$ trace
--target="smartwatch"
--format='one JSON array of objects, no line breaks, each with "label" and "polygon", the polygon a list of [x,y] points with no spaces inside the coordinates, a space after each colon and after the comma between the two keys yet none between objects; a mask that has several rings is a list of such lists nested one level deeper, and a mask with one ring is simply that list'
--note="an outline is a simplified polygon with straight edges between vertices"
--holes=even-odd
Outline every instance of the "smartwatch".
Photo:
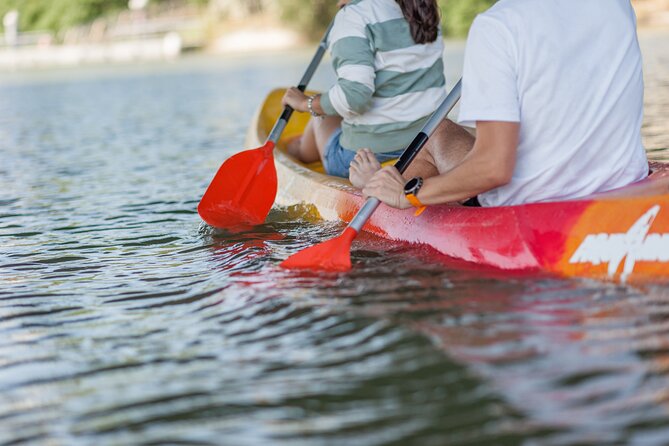
[{"label": "smartwatch", "polygon": [[417,197],[417,195],[424,183],[423,178],[419,177],[415,177],[410,180],[405,184],[404,189],[404,193],[408,201],[416,208],[415,216],[419,216],[425,211],[426,207]]}]

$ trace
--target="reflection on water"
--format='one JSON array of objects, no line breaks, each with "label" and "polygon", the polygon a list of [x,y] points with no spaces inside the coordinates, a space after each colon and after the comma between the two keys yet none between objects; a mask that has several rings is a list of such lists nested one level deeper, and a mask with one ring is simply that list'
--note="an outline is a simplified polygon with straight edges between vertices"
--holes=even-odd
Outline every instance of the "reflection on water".
[{"label": "reflection on water", "polygon": [[[0,443],[73,444],[494,444],[666,444],[669,440],[668,288],[654,285],[643,289],[551,278],[508,278],[445,268],[428,249],[401,245],[366,236],[356,243],[353,255],[356,268],[350,275],[311,275],[278,270],[277,262],[295,250],[339,233],[341,226],[300,224],[300,209],[275,210],[267,224],[234,236],[218,234],[201,225],[194,207],[220,161],[241,146],[250,116],[269,88],[296,80],[308,55],[251,60],[189,60],[172,66],[129,68],[114,72],[46,73],[6,77],[0,91],[0,386]],[[648,91],[644,133],[652,158],[668,160],[669,134],[666,127],[669,50],[663,36],[643,36]],[[450,60],[459,61],[458,45]],[[327,72],[316,83],[326,85]]]},{"label": "reflection on water", "polygon": [[646,90],[645,95],[645,118],[643,127],[644,143],[645,147],[651,151],[650,157],[659,161],[669,161],[669,155],[666,150],[658,150],[669,148],[669,126],[667,118],[669,114],[669,66],[669,51],[667,51],[667,38],[669,37],[666,33],[646,32],[641,35],[641,43],[644,60],[644,66]]}]

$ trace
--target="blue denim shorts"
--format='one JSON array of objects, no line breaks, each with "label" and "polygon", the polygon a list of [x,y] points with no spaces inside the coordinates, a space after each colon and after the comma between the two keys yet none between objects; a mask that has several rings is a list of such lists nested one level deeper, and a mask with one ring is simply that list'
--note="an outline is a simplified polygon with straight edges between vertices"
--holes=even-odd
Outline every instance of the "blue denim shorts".
[{"label": "blue denim shorts", "polygon": [[[340,141],[342,133],[342,129],[338,128],[330,138],[327,143],[325,150],[323,163],[325,170],[329,175],[347,178],[349,177],[349,167],[357,152],[346,149],[341,146]],[[403,152],[402,150],[394,152],[375,154],[380,163],[395,159],[400,157]]]}]

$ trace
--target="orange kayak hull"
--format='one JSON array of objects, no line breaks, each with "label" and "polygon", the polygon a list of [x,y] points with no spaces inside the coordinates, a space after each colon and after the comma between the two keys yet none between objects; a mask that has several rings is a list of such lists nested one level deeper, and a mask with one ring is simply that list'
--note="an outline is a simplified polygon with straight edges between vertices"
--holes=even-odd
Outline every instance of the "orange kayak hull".
[{"label": "orange kayak hull", "polygon": [[[382,205],[363,229],[379,236],[394,240],[430,246],[449,258],[483,267],[522,272],[544,272],[565,276],[586,277],[605,280],[636,282],[669,282],[669,165],[654,164],[652,176],[643,182],[610,194],[577,200],[492,208],[475,208],[447,205],[429,207],[421,216],[415,218],[413,210],[398,210]],[[323,175],[321,166],[301,164],[278,148],[275,153],[279,185],[277,204],[281,206],[305,206],[314,221],[321,220],[349,222],[363,203],[362,197],[346,180]],[[247,145],[252,147],[263,141],[280,111],[281,89],[270,94],[256,116],[247,136]],[[304,114],[296,114],[285,133],[284,141],[300,134],[310,118]]]}]

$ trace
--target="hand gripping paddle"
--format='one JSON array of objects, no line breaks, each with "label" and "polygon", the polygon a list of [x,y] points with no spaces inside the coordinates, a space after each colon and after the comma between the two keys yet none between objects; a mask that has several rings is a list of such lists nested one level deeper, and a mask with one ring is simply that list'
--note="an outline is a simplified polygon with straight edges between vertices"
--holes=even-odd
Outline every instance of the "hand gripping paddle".
[{"label": "hand gripping paddle", "polygon": [[[271,209],[277,194],[277,176],[274,160],[273,151],[294,111],[291,107],[286,106],[271,132],[264,146],[236,154],[222,164],[198,205],[198,214],[208,224],[221,230],[241,225],[256,225],[264,222]],[[304,92],[327,50],[327,40],[334,21],[330,25],[319,45],[318,49],[297,88]]]},{"label": "hand gripping paddle", "polygon": [[[315,246],[303,250],[290,257],[280,264],[282,268],[344,272],[351,269],[350,249],[353,241],[380,204],[379,200],[375,198],[369,198],[342,234],[335,238]],[[461,95],[461,79],[432,116],[421,131],[407,148],[395,165],[400,174],[404,172],[415,158],[439,125],[458,102]]]}]

